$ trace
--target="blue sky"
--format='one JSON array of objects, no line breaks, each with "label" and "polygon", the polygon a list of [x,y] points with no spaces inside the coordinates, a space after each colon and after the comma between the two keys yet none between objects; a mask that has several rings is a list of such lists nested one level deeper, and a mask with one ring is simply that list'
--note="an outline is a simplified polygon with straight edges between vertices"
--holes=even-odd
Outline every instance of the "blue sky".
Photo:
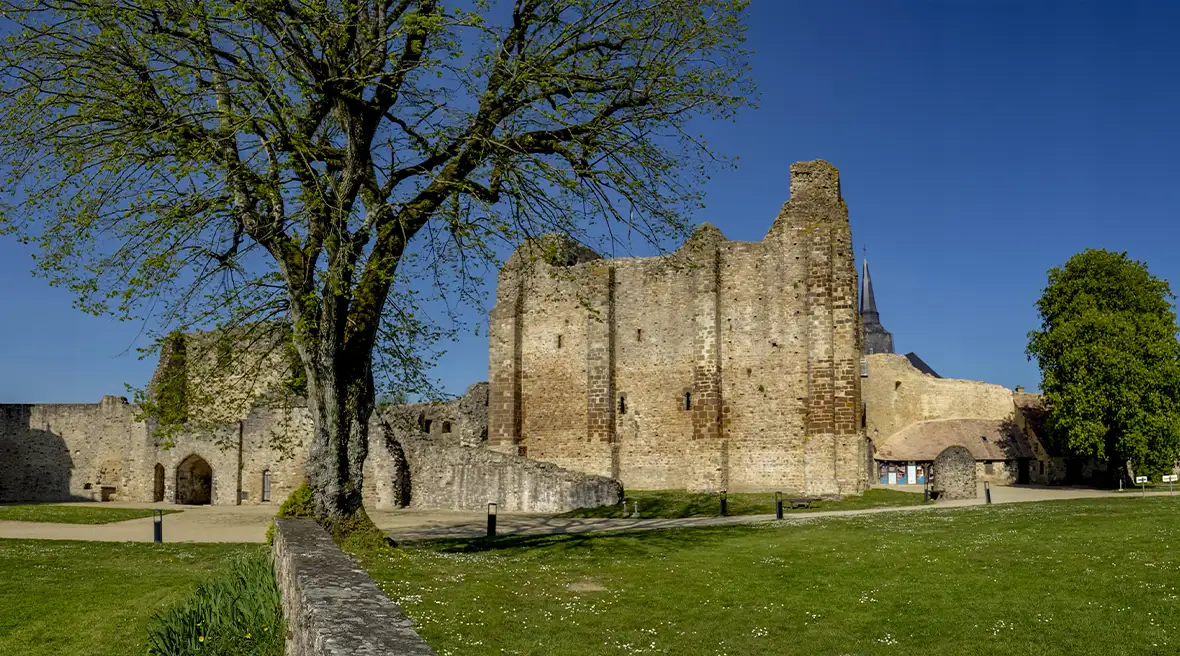
[{"label": "blue sky", "polygon": [[[893,333],[898,352],[915,351],[943,375],[1035,388],[1040,372],[1023,356],[1027,331],[1036,327],[1035,305],[1048,269],[1088,246],[1124,251],[1148,263],[1153,273],[1180,285],[1180,262],[1175,258],[1180,204],[1180,151],[1179,4],[1156,2],[805,2],[754,0],[749,20],[754,75],[762,94],[760,105],[732,123],[705,127],[714,148],[740,158],[737,170],[714,176],[707,189],[707,207],[696,219],[716,224],[730,239],[760,240],[787,196],[789,164],[822,157],[839,167],[858,254],[866,247],[883,324]],[[124,394],[124,383],[145,384],[155,364],[135,358],[141,327],[83,315],[72,308],[70,295],[30,276],[30,253],[11,239],[0,239],[0,402],[96,402],[103,394]],[[435,373],[452,393],[487,376],[486,329],[450,345]]]}]

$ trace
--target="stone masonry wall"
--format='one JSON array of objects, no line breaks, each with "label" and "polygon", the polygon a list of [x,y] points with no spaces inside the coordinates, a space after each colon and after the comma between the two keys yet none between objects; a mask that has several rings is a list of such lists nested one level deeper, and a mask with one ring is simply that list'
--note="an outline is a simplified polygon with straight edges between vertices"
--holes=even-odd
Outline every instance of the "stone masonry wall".
[{"label": "stone masonry wall", "polygon": [[528,244],[512,256],[502,272],[490,324],[489,448],[508,453],[520,453],[578,471],[618,477],[627,487],[750,490],[784,489],[817,494],[860,492],[867,479],[867,451],[859,420],[860,323],[855,307],[857,283],[847,211],[840,195],[838,173],[832,165],[819,161],[792,165],[790,197],[763,241],[752,243],[727,241],[715,227],[703,225],[679,251],[663,257],[605,260],[583,252],[555,260]]},{"label": "stone masonry wall", "polygon": [[280,591],[287,632],[285,650],[286,656],[433,656],[434,652],[416,632],[413,623],[352,559],[336,546],[329,535],[312,519],[281,518],[276,520],[274,547],[274,568]]},{"label": "stone masonry wall", "polygon": [[866,357],[868,364],[868,377],[862,380],[862,396],[866,414],[866,431],[871,436],[876,429],[882,440],[912,423],[926,420],[956,418],[1006,419],[1015,417],[1015,407],[1012,391],[999,385],[973,381],[939,378],[926,375],[912,366],[904,355],[890,354],[871,354]]},{"label": "stone masonry wall", "polygon": [[[374,485],[380,488],[384,483],[382,475],[402,476],[402,481],[392,481],[391,489],[405,489],[410,507],[464,510],[485,510],[490,502],[497,503],[500,511],[527,512],[563,512],[579,508],[620,504],[624,492],[618,481],[610,478],[566,470],[549,463],[539,462],[525,457],[416,437],[389,437],[385,449],[379,449],[376,440],[369,459],[373,463]],[[396,460],[403,457],[406,465],[403,469]],[[384,508],[385,504],[379,503],[373,507]]]}]

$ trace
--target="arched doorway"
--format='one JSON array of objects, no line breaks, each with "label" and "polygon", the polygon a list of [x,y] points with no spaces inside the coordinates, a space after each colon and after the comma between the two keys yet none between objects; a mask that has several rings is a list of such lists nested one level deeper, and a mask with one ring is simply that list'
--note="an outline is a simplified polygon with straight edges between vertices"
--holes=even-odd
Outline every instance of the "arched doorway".
[{"label": "arched doorway", "polygon": [[176,502],[182,504],[202,505],[211,503],[212,493],[212,471],[210,465],[202,458],[196,454],[192,454],[182,461],[176,471]]},{"label": "arched doorway", "polygon": [[165,469],[162,464],[157,463],[154,468],[153,502],[162,502],[164,498],[165,480]]}]

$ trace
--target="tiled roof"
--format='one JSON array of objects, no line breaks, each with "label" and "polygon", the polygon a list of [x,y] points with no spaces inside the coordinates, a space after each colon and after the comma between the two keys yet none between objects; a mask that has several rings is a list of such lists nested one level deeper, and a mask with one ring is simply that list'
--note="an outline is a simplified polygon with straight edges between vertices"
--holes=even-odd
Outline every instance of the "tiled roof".
[{"label": "tiled roof", "polygon": [[931,461],[944,449],[953,445],[961,445],[967,448],[977,460],[1004,460],[1034,457],[1026,436],[1016,424],[1009,419],[943,419],[917,422],[909,425],[876,445],[874,458],[878,460],[903,461],[917,460]]}]

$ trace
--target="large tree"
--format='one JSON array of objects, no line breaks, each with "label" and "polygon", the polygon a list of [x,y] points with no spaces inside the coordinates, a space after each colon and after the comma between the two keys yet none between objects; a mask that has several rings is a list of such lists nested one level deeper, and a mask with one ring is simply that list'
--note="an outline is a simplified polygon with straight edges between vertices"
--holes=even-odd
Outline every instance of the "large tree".
[{"label": "large tree", "polygon": [[393,353],[396,366],[417,365],[403,329],[422,327],[410,288],[399,292],[413,254],[421,256],[413,274],[459,280],[534,235],[557,233],[584,241],[624,233],[656,243],[683,233],[714,155],[693,128],[694,118],[730,119],[749,99],[743,0],[471,0],[446,7],[441,0],[0,0],[12,36],[0,55],[0,154],[9,166],[4,186],[13,196],[0,215],[0,225],[39,245],[39,271],[76,291],[82,309],[146,320],[160,330],[287,321],[303,369],[314,426],[308,469],[320,518],[331,522],[358,512],[374,395],[375,353]]},{"label": "large tree", "polygon": [[1111,476],[1124,475],[1127,463],[1140,475],[1152,475],[1170,471],[1180,454],[1180,346],[1177,342],[1175,316],[1171,302],[1174,297],[1167,282],[1152,276],[1145,263],[1129,259],[1126,254],[1090,249],[1071,257],[1063,266],[1050,269],[1048,283],[1038,303],[1042,328],[1029,333],[1028,357],[1037,359],[1043,374],[1042,386],[1050,411],[1048,422],[1049,437],[1070,455],[1092,457],[1108,462]]}]

